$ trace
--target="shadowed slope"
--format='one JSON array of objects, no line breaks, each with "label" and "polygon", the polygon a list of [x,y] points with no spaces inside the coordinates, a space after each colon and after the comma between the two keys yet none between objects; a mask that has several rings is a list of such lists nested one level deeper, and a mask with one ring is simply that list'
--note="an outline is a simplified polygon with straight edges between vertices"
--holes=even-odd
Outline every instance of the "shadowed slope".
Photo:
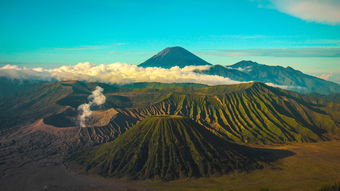
[{"label": "shadowed slope", "polygon": [[143,120],[112,142],[105,144],[94,149],[88,153],[82,154],[78,159],[89,171],[99,173],[105,176],[124,177],[128,177],[136,179],[143,179],[152,178],[168,180],[184,177],[195,177],[215,175],[220,175],[235,170],[249,170],[262,167],[256,161],[256,154],[248,147],[232,144],[213,134],[203,127],[188,118],[177,116],[155,116],[148,117]]}]

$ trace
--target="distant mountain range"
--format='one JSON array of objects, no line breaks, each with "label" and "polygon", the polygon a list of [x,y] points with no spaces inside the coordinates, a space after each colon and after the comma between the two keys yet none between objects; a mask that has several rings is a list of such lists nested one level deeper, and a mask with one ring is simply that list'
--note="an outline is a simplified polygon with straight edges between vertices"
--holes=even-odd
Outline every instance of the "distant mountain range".
[{"label": "distant mountain range", "polygon": [[321,94],[328,94],[340,92],[340,85],[336,83],[328,81],[312,76],[303,73],[290,67],[272,66],[265,65],[250,61],[241,61],[235,64],[227,66],[217,65],[212,65],[181,47],[170,47],[163,50],[140,65],[142,67],[153,67],[170,68],[174,66],[178,66],[182,68],[186,66],[208,65],[212,67],[206,70],[198,70],[195,72],[205,74],[222,76],[233,80],[245,82],[246,81],[256,81],[266,83],[270,85],[279,87],[304,93],[309,93],[313,92]]},{"label": "distant mountain range", "polygon": [[[241,81],[257,81],[270,84],[279,87],[300,92],[305,93],[316,92],[314,93],[327,94],[340,92],[340,85],[333,82],[328,81],[312,76],[303,73],[290,67],[275,66],[271,66],[260,64],[250,61],[241,61],[236,64],[224,67],[226,69],[222,69],[219,67],[220,71],[226,71],[220,75],[222,76]],[[218,74],[213,72],[212,72],[216,66],[212,66],[209,70],[203,71],[201,72],[208,74]],[[232,75],[228,75],[228,72],[232,73],[238,77],[233,77]]]}]

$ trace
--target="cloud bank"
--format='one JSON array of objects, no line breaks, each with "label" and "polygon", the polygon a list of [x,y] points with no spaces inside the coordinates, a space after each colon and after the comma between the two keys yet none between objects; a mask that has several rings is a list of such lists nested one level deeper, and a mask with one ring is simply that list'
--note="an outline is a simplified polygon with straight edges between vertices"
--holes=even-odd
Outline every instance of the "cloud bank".
[{"label": "cloud bank", "polygon": [[87,103],[81,104],[78,108],[79,113],[80,111],[79,120],[80,127],[86,127],[86,123],[89,118],[91,117],[92,113],[91,107],[95,106],[99,106],[105,103],[106,99],[107,98],[103,95],[103,91],[104,89],[99,86],[96,87],[96,88],[88,98],[89,99],[89,103]]},{"label": "cloud bank", "polygon": [[138,82],[151,82],[174,83],[198,83],[210,85],[229,84],[234,84],[241,83],[222,76],[201,74],[196,73],[193,71],[207,69],[211,66],[188,66],[183,68],[175,67],[168,69],[154,67],[144,68],[133,65],[122,63],[116,63],[104,65],[95,65],[88,62],[80,63],[76,65],[64,66],[52,69],[36,68],[29,68],[7,65],[0,68],[0,76],[6,76],[19,79],[31,79],[29,78],[44,80],[51,80],[51,79],[63,81],[64,80],[78,80],[94,82],[113,83],[122,84]]},{"label": "cloud bank", "polygon": [[15,65],[6,65],[2,67],[0,67],[0,77],[6,77],[16,79],[24,79],[43,80],[47,80],[49,81],[53,79],[53,78],[49,72],[45,71],[45,69],[41,68],[31,68],[19,67]]},{"label": "cloud bank", "polygon": [[322,23],[331,24],[340,24],[340,0],[270,0],[273,7],[281,12],[285,13],[304,20]]}]

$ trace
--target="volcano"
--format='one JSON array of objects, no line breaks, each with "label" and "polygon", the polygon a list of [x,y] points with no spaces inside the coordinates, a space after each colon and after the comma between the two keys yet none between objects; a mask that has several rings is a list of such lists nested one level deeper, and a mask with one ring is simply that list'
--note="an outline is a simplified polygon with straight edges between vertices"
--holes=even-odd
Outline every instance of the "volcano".
[{"label": "volcano", "polygon": [[211,64],[202,59],[185,49],[181,47],[175,46],[177,47],[169,47],[163,50],[149,59],[138,65],[141,67],[153,67],[170,68],[175,66],[179,66],[181,68],[188,66],[189,66],[210,65],[212,65]]},{"label": "volcano", "polygon": [[263,167],[256,161],[256,152],[247,147],[231,143],[210,132],[204,127],[186,117],[169,115],[171,116],[154,116],[148,117],[138,123],[125,133],[112,142],[100,146],[80,156],[77,160],[85,166],[87,170],[106,176],[119,177],[127,177],[135,179],[154,179],[171,180],[183,177],[197,177],[224,174],[236,170],[247,171]]}]

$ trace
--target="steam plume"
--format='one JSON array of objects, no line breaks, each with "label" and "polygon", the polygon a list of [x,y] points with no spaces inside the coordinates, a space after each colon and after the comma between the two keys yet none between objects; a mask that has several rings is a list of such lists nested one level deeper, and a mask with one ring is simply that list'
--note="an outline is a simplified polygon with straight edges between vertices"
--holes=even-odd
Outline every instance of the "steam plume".
[{"label": "steam plume", "polygon": [[79,119],[80,123],[80,127],[86,127],[86,123],[89,117],[91,117],[92,113],[91,107],[96,106],[98,106],[104,104],[106,100],[106,98],[102,93],[104,89],[99,86],[96,87],[96,88],[88,98],[89,99],[89,103],[85,103],[83,104],[78,107],[78,111],[80,111]]}]

